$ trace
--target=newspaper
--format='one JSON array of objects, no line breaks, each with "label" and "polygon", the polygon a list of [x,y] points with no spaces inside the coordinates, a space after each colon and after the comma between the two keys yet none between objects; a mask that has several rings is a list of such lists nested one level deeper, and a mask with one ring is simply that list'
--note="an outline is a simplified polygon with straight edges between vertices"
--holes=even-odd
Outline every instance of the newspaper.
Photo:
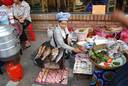
[{"label": "newspaper", "polygon": [[92,64],[88,58],[88,55],[84,54],[83,54],[79,53],[81,54],[76,54],[75,58],[75,62],[74,66],[73,73],[78,74],[87,74],[91,75],[93,70],[93,68]]}]

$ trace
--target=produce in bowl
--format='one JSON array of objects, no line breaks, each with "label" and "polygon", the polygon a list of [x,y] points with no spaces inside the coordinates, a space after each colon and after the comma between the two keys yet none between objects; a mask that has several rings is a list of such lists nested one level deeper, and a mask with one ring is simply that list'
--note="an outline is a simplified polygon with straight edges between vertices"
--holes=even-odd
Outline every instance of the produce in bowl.
[{"label": "produce in bowl", "polygon": [[90,59],[92,62],[92,64],[93,62],[95,66],[102,69],[114,69],[119,67],[125,64],[126,62],[126,58],[123,54],[119,53],[115,55],[111,56],[108,55],[108,51],[104,49],[95,51],[92,49],[92,51],[91,49],[89,53],[90,55]]}]

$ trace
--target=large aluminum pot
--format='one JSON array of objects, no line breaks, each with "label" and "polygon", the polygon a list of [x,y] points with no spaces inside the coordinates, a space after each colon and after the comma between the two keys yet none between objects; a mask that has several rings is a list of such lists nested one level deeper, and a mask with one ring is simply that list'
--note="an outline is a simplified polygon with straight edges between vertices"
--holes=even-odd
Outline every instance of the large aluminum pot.
[{"label": "large aluminum pot", "polygon": [[7,59],[11,57],[16,55],[20,50],[20,42],[15,32],[15,29],[13,27],[6,25],[0,25],[0,59]]}]

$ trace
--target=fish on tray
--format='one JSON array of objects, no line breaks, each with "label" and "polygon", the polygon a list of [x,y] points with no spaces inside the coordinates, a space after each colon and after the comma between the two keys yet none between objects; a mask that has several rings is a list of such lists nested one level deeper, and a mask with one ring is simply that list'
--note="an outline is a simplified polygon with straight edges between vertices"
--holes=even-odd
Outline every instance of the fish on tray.
[{"label": "fish on tray", "polygon": [[63,50],[59,50],[59,54],[57,55],[56,60],[55,62],[58,63],[63,56]]},{"label": "fish on tray", "polygon": [[51,61],[52,60],[53,62],[56,58],[59,52],[59,49],[58,48],[54,48],[54,50],[53,48],[51,52],[53,53],[51,53],[52,57]]},{"label": "fish on tray", "polygon": [[35,57],[35,59],[40,57],[41,55],[41,51],[42,47],[43,46],[39,47],[37,54]]},{"label": "fish on tray", "polygon": [[38,52],[35,58],[36,60],[36,58],[40,58],[46,47],[47,46],[40,46],[40,49],[39,47]]},{"label": "fish on tray", "polygon": [[47,47],[44,52],[41,60],[43,60],[48,56],[49,56],[51,52],[51,48],[49,47]]}]

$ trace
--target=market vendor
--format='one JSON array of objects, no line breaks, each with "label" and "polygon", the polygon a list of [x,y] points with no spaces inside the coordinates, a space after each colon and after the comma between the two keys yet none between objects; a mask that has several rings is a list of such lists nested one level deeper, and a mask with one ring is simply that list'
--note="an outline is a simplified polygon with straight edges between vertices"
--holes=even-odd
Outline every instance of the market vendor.
[{"label": "market vendor", "polygon": [[126,16],[125,15],[122,11],[116,10],[115,10],[112,15],[112,18],[117,21],[122,23],[123,24],[127,27],[128,27],[128,17]]},{"label": "market vendor", "polygon": [[5,25],[13,24],[14,22],[12,10],[13,0],[2,0],[2,4],[0,8],[0,24]]},{"label": "market vendor", "polygon": [[[58,21],[58,26],[54,29],[53,34],[53,36],[51,40],[50,44],[55,47],[62,48],[64,50],[65,49],[69,51],[73,51],[77,53],[82,51],[78,48],[74,48],[68,45],[68,37],[70,33],[69,32],[67,28],[68,20],[70,18],[70,14],[69,13],[65,13],[61,12],[57,14],[56,17]],[[55,42],[54,40],[55,38]]]},{"label": "market vendor", "polygon": [[[31,20],[30,11],[30,7],[28,3],[24,0],[12,0],[14,1],[13,8],[13,14],[15,19],[18,20],[19,23],[23,26],[23,30],[21,35],[20,38],[21,44],[22,44],[24,49],[25,49],[31,46],[30,42],[29,41],[26,32],[25,34],[25,29],[27,29],[31,23],[32,21]],[[32,29],[32,28],[33,27],[29,28]]]},{"label": "market vendor", "polygon": [[[58,62],[61,66],[61,68],[63,68],[62,66],[64,62],[62,61],[64,61],[63,58],[65,56],[63,56],[66,51],[70,52],[74,51],[72,52],[78,53],[83,51],[78,48],[71,47],[69,44],[70,44],[69,41],[70,43],[69,34],[70,34],[67,28],[68,21],[70,17],[71,14],[70,13],[66,13],[65,11],[65,13],[61,12],[59,13],[56,14],[56,18],[58,22],[57,26],[55,27],[53,31],[52,36],[49,42],[50,48],[51,46],[53,50],[53,48],[58,48],[59,50],[59,55],[54,59],[52,60],[55,61],[57,64]],[[40,56],[41,59],[45,61],[44,55],[41,54],[39,54],[43,56],[42,57]],[[47,52],[47,47],[44,52],[43,53]],[[39,58],[40,57],[35,57],[35,58]],[[47,43],[46,48],[48,44],[49,43]],[[55,50],[54,54],[56,52]],[[43,51],[42,49],[41,51]],[[37,54],[36,56],[38,56]],[[49,50],[50,52],[50,49]]]},{"label": "market vendor", "polygon": [[69,41],[68,43],[69,40],[68,39],[70,33],[69,32],[67,28],[68,20],[70,18],[70,14],[69,13],[65,13],[61,12],[56,15],[56,19],[58,20],[58,26],[54,29],[53,34],[53,36],[51,42],[50,42],[52,46],[60,48],[60,51],[63,52],[66,50],[70,51],[69,52],[73,51],[77,53],[81,52],[82,51],[78,48],[75,48],[68,45]]}]

